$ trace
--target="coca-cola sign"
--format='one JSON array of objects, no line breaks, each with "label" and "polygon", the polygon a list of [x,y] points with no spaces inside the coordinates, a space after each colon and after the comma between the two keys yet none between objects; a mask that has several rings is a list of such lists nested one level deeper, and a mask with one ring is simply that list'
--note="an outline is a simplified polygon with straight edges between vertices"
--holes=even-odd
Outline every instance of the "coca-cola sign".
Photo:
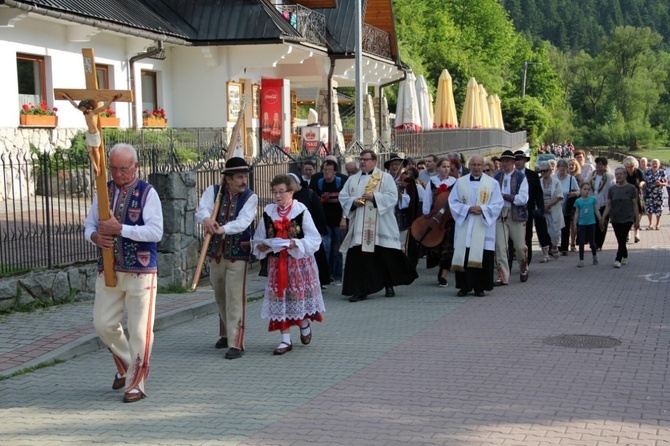
[{"label": "coca-cola sign", "polygon": [[271,90],[266,91],[263,98],[266,103],[269,104],[275,104],[279,100],[280,96],[279,92],[275,90],[269,89]]}]

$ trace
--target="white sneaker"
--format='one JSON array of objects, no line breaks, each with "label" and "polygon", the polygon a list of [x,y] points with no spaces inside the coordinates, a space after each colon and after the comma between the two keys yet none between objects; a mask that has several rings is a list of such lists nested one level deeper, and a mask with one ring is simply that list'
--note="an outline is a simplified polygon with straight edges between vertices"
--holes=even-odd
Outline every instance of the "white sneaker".
[{"label": "white sneaker", "polygon": [[626,258],[622,258],[621,264],[624,265],[628,265],[629,263],[628,259]]},{"label": "white sneaker", "polygon": [[614,268],[620,268],[621,266],[621,262],[617,261],[615,261],[613,265]]},{"label": "white sneaker", "polygon": [[584,261],[582,260],[580,260],[577,265],[579,267],[584,267]]}]

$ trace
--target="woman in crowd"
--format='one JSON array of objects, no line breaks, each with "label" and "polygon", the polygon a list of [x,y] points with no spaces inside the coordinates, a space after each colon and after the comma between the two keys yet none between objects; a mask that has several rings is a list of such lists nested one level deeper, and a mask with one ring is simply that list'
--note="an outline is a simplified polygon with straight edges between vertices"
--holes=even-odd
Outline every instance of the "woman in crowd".
[{"label": "woman in crowd", "polygon": [[492,177],[494,177],[494,176],[496,172],[495,164],[493,160],[494,159],[485,159],[485,165],[483,171],[486,174]]},{"label": "woman in crowd", "polygon": [[[437,246],[433,248],[428,248],[426,252],[426,260],[428,269],[439,266],[438,275],[438,286],[443,287],[448,287],[448,273],[451,268],[451,263],[453,255],[453,249],[455,225],[453,218],[449,218],[445,223],[445,234],[442,242]],[[455,170],[456,177],[449,175],[455,169],[451,169],[450,160],[446,158],[439,158],[436,164],[437,175],[431,177],[425,189],[423,197],[423,206],[422,210],[424,215],[428,215],[435,210],[433,205],[437,200],[438,195],[448,192],[456,181],[458,177],[458,169]],[[453,160],[456,164],[458,160]],[[444,204],[449,205],[446,201]]]},{"label": "woman in crowd", "polygon": [[568,256],[568,245],[570,237],[570,231],[574,208],[574,202],[579,195],[579,184],[575,177],[568,173],[568,162],[564,159],[557,160],[557,171],[554,177],[558,180],[561,185],[561,189],[563,193],[563,198],[560,203],[564,219],[564,225],[561,230],[560,243],[560,251],[563,256]]},{"label": "woman in crowd", "polygon": [[[623,265],[628,265],[628,253],[626,245],[627,237],[631,227],[639,227],[639,194],[635,187],[627,181],[627,170],[623,167],[618,167],[615,171],[615,185],[611,187],[608,193],[608,198],[601,222],[605,222],[608,215],[616,237],[618,246],[614,264],[614,268],[619,268]],[[601,227],[603,231],[607,228]]]},{"label": "woman in crowd", "polygon": [[[642,190],[646,185],[644,172],[640,169],[639,169],[637,160],[631,156],[625,157],[622,163],[625,168],[627,174],[626,177],[626,181],[634,186],[638,194],[638,197],[642,197]],[[637,243],[640,241],[639,226],[639,222],[638,220],[634,226],[634,242]],[[638,201],[639,210],[638,214],[640,218],[645,211],[641,201]]]},{"label": "woman in crowd", "polygon": [[[302,187],[301,182],[298,175],[294,173],[288,173],[293,181],[293,198],[304,205],[311,215],[317,229],[322,237],[328,234],[327,228],[326,217],[319,196],[310,188]],[[331,283],[330,269],[325,249],[322,242],[314,255],[319,272],[319,279],[322,289],[325,289],[327,285]]]},{"label": "woman in crowd", "polygon": [[[650,164],[651,166],[645,173],[646,190],[647,192],[645,199],[645,212],[648,218],[648,230],[659,230],[660,221],[663,211],[663,189],[668,185],[665,171],[660,168],[660,161],[657,159],[653,159]],[[655,226],[652,226],[652,215],[656,216]]]},{"label": "woman in crowd", "polygon": [[[577,182],[578,185],[581,185],[582,181],[581,166],[573,157],[568,160],[568,174],[573,176]],[[576,252],[576,246],[575,242],[576,238],[576,233],[573,225],[570,223],[570,251]],[[570,212],[572,214],[572,208]]]},{"label": "woman in crowd", "polygon": [[300,329],[300,339],[303,345],[309,344],[312,338],[310,321],[322,321],[321,313],[325,311],[314,254],[320,246],[321,238],[309,212],[303,204],[293,199],[293,182],[290,176],[279,174],[270,183],[274,202],[266,206],[254,236],[254,254],[260,259],[268,257],[268,281],[265,291],[261,317],[270,320],[268,331],[281,331],[281,342],[274,351],[274,355],[281,355],[292,350],[293,346],[290,338],[290,326],[297,325]]},{"label": "woman in crowd", "polygon": [[[557,178],[552,175],[552,171],[551,164],[547,161],[541,162],[539,171],[541,176],[540,181],[543,193],[544,207],[544,215],[546,222],[549,235],[551,239],[551,253],[554,259],[558,259],[559,255],[558,250],[561,234],[561,230],[565,224],[561,204],[564,196],[561,184]],[[549,253],[547,247],[543,247],[543,256],[539,263],[545,263],[549,261]]]}]

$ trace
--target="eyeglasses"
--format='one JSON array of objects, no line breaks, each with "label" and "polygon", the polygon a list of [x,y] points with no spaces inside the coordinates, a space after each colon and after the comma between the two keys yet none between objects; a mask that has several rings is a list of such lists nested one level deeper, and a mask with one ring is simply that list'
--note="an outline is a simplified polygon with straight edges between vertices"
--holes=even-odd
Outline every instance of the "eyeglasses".
[{"label": "eyeglasses", "polygon": [[539,172],[541,173],[545,173],[550,171],[550,169],[540,169]]},{"label": "eyeglasses", "polygon": [[272,190],[274,191],[271,191],[271,194],[274,195],[281,195],[286,193],[290,191],[287,190],[281,191]]},{"label": "eyeglasses", "polygon": [[485,169],[482,171],[486,173],[491,172],[491,169],[490,168],[489,169]]},{"label": "eyeglasses", "polygon": [[359,161],[371,161],[374,159],[372,158],[359,158]]},{"label": "eyeglasses", "polygon": [[135,168],[134,164],[133,166],[129,167],[118,167],[110,166],[109,169],[112,172],[116,172],[120,173],[125,174],[129,173],[131,170]]}]

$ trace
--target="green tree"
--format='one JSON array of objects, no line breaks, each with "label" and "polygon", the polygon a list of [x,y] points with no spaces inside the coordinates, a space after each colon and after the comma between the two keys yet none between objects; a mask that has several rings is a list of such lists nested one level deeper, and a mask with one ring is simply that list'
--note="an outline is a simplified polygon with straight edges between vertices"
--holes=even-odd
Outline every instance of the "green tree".
[{"label": "green tree", "polygon": [[506,131],[514,132],[526,130],[527,134],[527,139],[530,144],[537,146],[551,124],[552,118],[538,99],[530,96],[526,96],[522,98],[511,98],[501,103],[502,110],[505,122]]}]

